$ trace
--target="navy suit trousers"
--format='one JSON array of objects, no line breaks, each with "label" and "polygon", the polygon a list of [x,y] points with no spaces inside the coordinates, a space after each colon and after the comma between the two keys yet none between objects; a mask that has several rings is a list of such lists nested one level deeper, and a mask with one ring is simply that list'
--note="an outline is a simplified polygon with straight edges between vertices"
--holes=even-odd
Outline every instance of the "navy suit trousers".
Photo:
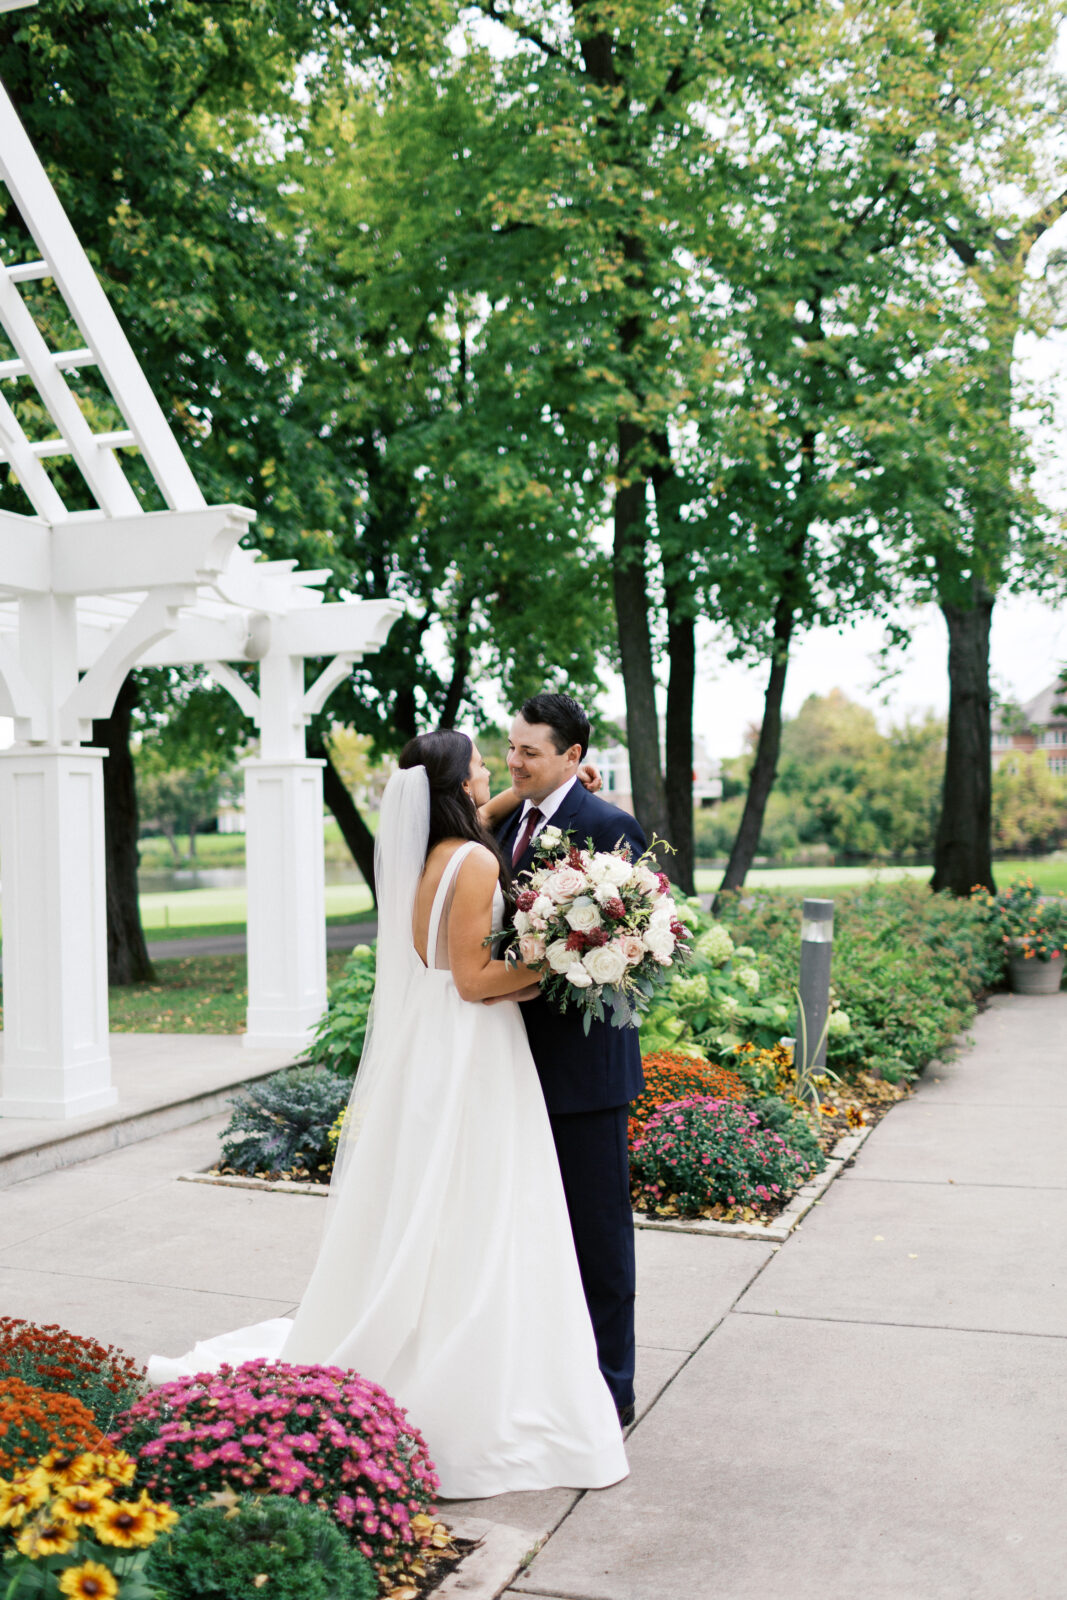
[{"label": "navy suit trousers", "polygon": [[600,1368],[618,1408],[629,1406],[634,1400],[635,1341],[634,1334],[635,1272],[634,1232],[630,1192],[627,1126],[628,1106],[550,1115],[583,1286],[596,1338]]}]

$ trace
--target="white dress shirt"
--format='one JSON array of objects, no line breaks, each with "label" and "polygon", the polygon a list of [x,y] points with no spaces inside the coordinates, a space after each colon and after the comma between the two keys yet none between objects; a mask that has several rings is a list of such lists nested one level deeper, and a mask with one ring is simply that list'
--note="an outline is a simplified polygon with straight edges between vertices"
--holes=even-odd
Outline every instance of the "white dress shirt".
[{"label": "white dress shirt", "polygon": [[[548,824],[566,796],[578,780],[576,775],[552,792],[537,804],[541,814],[541,819],[538,823],[531,838],[531,843]],[[524,802],[520,816],[516,838],[521,834],[528,813],[535,803],[528,799]]]}]

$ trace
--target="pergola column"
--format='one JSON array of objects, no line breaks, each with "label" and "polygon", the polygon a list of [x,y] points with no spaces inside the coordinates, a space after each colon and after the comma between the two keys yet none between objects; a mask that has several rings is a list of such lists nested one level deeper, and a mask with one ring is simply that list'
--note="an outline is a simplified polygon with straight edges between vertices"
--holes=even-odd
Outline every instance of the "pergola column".
[{"label": "pergola column", "polygon": [[244,761],[246,819],[248,1004],[246,1046],[302,1049],[327,1006],[326,967],[322,761],[303,758],[273,760],[256,757]]},{"label": "pergola column", "polygon": [[82,747],[22,744],[0,752],[0,836],[3,842],[2,874],[4,1046],[0,1115],[65,1119],[114,1105],[118,1095],[110,1082],[102,751]]}]

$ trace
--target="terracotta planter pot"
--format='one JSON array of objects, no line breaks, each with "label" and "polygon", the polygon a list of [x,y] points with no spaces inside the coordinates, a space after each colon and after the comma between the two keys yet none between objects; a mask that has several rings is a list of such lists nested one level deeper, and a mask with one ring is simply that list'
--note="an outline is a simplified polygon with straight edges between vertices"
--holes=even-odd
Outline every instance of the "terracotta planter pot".
[{"label": "terracotta planter pot", "polygon": [[1024,995],[1044,995],[1057,993],[1061,987],[1065,957],[1061,954],[1048,961],[1041,961],[1035,958],[1028,959],[1020,956],[1011,956],[1009,962],[1012,992]]}]

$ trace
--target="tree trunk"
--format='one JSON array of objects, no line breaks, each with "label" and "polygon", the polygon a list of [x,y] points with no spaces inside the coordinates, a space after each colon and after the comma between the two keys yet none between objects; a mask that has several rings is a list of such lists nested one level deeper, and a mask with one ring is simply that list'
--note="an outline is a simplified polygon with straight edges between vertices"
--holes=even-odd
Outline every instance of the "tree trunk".
[{"label": "tree trunk", "polygon": [[137,874],[139,858],[138,843],[138,818],[134,768],[129,746],[132,712],[138,697],[136,680],[128,674],[120,689],[110,718],[93,721],[92,744],[108,753],[103,765],[104,791],[108,971],[110,985],[124,986],[155,981],[155,973],[148,954],[140,916]]},{"label": "tree trunk", "polygon": [[679,614],[680,597],[669,585],[667,599],[670,670],[667,699],[665,745],[665,780],[669,825],[669,838],[676,852],[670,857],[669,875],[688,894],[695,893],[694,870],[693,766],[693,709],[696,669],[695,619]]},{"label": "tree trunk", "polygon": [[356,864],[375,898],[374,861],[374,837],[361,815],[347,787],[331,760],[328,749],[320,736],[309,731],[307,746],[309,757],[326,761],[323,777],[324,799],[338,824],[345,842]]},{"label": "tree trunk", "polygon": [[[632,468],[633,459],[643,439],[641,431],[626,421],[618,426],[620,487],[616,491],[614,510],[613,582],[621,664],[626,700],[627,743],[635,814],[649,835],[670,836],[666,793],[660,762],[658,717],[656,707],[646,568],[646,473]],[[634,470],[633,482],[626,482],[627,470]]]},{"label": "tree trunk", "polygon": [[718,894],[742,887],[757,851],[768,799],[774,783],[781,743],[782,707],[793,624],[793,608],[791,599],[784,595],[779,598],[775,612],[771,669],[765,694],[764,713],[741,820]]},{"label": "tree trunk", "polygon": [[456,634],[453,655],[453,670],[446,692],[439,719],[439,726],[443,728],[453,728],[463,700],[471,664],[470,629],[473,602],[468,598],[461,606],[457,617]]},{"label": "tree trunk", "polygon": [[991,849],[991,716],[989,676],[989,642],[994,596],[982,587],[968,608],[943,602],[941,608],[948,630],[949,708],[945,772],[941,811],[935,840],[933,890],[945,890],[965,898],[976,885],[994,889]]}]

